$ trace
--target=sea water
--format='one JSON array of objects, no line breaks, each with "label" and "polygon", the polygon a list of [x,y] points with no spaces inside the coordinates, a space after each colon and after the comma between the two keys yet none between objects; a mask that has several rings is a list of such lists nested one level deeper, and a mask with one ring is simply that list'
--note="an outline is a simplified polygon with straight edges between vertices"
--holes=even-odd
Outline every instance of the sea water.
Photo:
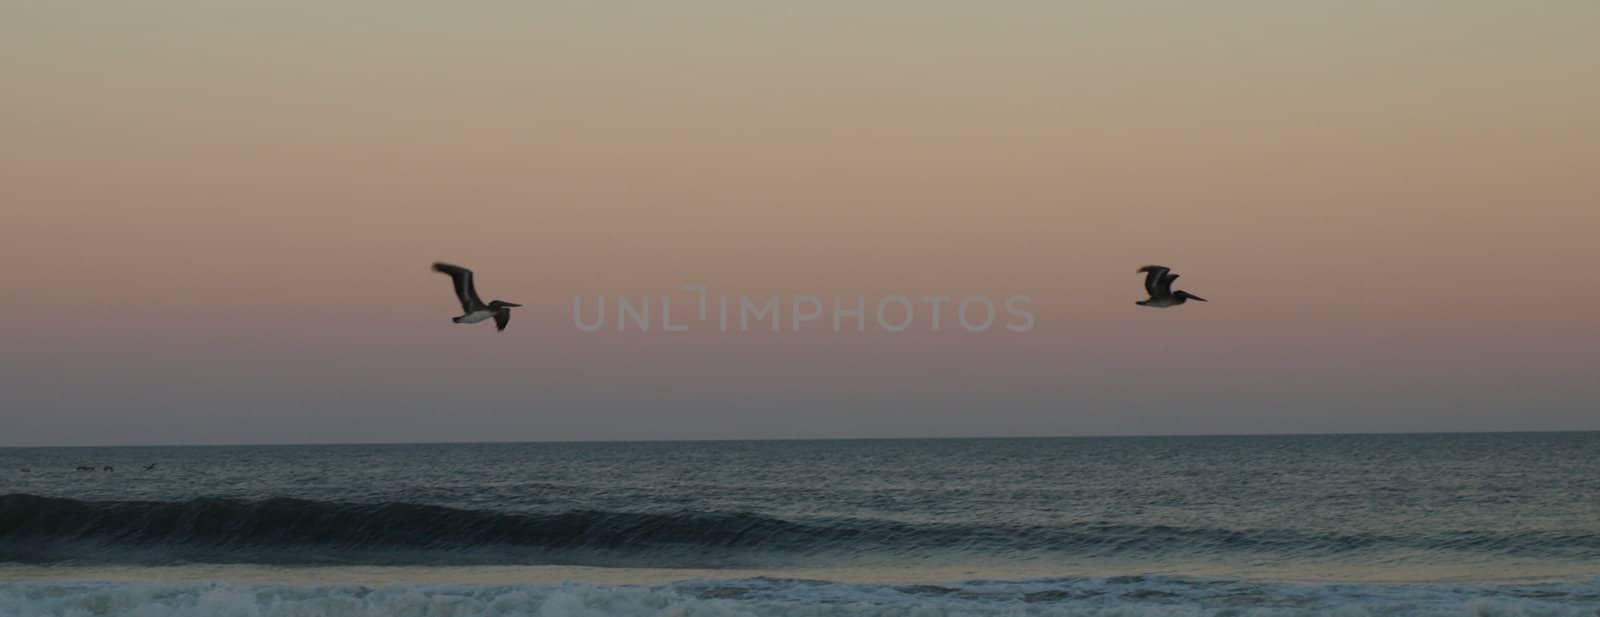
[{"label": "sea water", "polygon": [[496,444],[0,449],[0,615],[1597,615],[1600,608],[1600,433]]}]

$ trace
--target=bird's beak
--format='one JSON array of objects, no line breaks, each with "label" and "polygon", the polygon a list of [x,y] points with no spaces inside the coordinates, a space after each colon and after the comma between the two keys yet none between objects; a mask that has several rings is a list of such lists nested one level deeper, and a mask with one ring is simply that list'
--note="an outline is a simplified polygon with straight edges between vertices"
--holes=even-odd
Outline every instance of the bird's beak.
[{"label": "bird's beak", "polygon": [[1191,299],[1203,302],[1207,302],[1207,300],[1201,297],[1190,294],[1189,296]]},{"label": "bird's beak", "polygon": [[515,303],[505,302],[504,301],[504,305],[508,307],[520,307],[523,305]]}]

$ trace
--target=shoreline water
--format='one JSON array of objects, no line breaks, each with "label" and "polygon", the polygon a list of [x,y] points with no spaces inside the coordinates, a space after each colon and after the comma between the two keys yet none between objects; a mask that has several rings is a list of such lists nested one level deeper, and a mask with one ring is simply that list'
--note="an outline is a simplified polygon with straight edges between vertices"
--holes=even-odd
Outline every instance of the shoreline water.
[{"label": "shoreline water", "polygon": [[47,581],[0,583],[0,615],[163,615],[180,617],[230,615],[261,617],[320,615],[445,617],[535,615],[552,617],[605,616],[848,616],[866,617],[960,615],[1146,617],[1233,616],[1270,617],[1487,616],[1592,617],[1600,612],[1600,578],[1586,583],[1552,583],[1515,585],[1270,583],[1227,579],[1134,576],[941,583],[866,584],[804,579],[691,579],[655,584],[577,583],[410,583],[360,584],[338,581],[293,584],[204,581]]},{"label": "shoreline water", "polygon": [[[1600,478],[1600,433],[1519,433],[1217,438],[598,443],[0,450],[0,615],[597,615],[1340,615],[1525,615],[1594,617],[1600,601]],[[75,472],[92,463],[118,471]]]},{"label": "shoreline water", "polygon": [[1600,581],[1600,563],[1578,562],[1555,565],[1533,561],[1501,563],[1494,574],[1477,564],[1456,566],[1432,564],[1424,568],[1383,567],[1370,564],[1290,564],[1256,565],[1210,562],[1174,562],[1152,571],[1147,563],[1096,562],[1021,564],[1007,562],[983,563],[838,565],[819,567],[714,569],[543,565],[479,565],[475,566],[188,564],[151,565],[74,563],[48,565],[0,563],[0,583],[45,582],[137,582],[319,585],[336,584],[375,586],[395,584],[534,584],[661,585],[696,580],[731,580],[754,579],[825,581],[831,583],[878,585],[944,584],[972,581],[1015,581],[1147,577],[1220,580],[1293,585],[1464,585],[1481,586],[1579,584]]}]

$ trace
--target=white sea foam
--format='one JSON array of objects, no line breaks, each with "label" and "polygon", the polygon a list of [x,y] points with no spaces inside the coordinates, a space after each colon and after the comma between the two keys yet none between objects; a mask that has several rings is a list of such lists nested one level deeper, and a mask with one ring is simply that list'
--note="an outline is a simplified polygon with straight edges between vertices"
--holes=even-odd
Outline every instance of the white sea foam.
[{"label": "white sea foam", "polygon": [[1285,584],[1219,580],[1132,577],[1120,579],[1074,579],[901,586],[762,579],[690,581],[654,586],[633,586],[568,583],[529,585],[464,585],[312,586],[269,584],[103,582],[33,582],[0,584],[0,617],[122,615],[133,617],[415,616],[420,617],[519,616],[580,617],[599,616],[862,616],[889,615],[911,617],[951,615],[1177,617],[1192,615],[1254,617],[1313,615],[1356,617],[1372,615],[1506,617],[1594,617],[1600,607],[1600,582],[1519,586]]}]

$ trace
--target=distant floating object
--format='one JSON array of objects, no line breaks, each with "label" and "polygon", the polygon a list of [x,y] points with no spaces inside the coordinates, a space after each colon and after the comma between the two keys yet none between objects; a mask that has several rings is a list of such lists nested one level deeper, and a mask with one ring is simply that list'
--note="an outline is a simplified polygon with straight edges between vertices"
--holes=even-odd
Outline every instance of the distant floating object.
[{"label": "distant floating object", "polygon": [[503,331],[509,322],[510,308],[522,306],[516,303],[494,300],[486,304],[481,301],[475,289],[472,271],[463,267],[436,262],[431,266],[434,271],[448,274],[452,279],[455,293],[462,306],[464,315],[452,318],[453,323],[476,323],[493,317],[498,331]]},{"label": "distant floating object", "polygon": [[1183,304],[1191,299],[1206,303],[1205,299],[1181,290],[1174,293],[1171,288],[1172,284],[1180,275],[1170,273],[1170,268],[1154,265],[1148,265],[1138,269],[1139,273],[1146,273],[1145,288],[1150,297],[1146,300],[1135,302],[1139,305],[1158,308],[1165,308]]},{"label": "distant floating object", "polygon": [[157,465],[156,463],[152,463],[144,466],[143,469],[145,471],[150,471],[155,469]]}]

